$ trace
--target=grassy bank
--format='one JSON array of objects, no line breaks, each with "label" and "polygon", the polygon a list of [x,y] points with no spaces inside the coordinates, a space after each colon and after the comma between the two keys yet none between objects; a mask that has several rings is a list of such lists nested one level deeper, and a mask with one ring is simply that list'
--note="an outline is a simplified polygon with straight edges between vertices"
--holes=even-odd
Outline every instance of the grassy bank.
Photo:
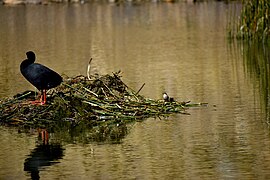
[{"label": "grassy bank", "polygon": [[269,41],[270,33],[270,1],[268,0],[242,0],[242,4],[243,4],[241,12],[241,14],[238,18],[234,17],[233,18],[234,22],[230,22],[229,29],[229,37],[231,38],[244,39],[256,39],[265,41]]}]

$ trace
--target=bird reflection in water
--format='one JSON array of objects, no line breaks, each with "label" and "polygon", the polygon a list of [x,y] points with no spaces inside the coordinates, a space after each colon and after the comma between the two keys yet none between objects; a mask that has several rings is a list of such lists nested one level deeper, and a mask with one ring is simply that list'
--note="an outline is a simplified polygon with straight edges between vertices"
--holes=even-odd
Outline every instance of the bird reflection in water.
[{"label": "bird reflection in water", "polygon": [[47,166],[50,166],[60,162],[57,160],[62,159],[63,155],[64,156],[63,152],[64,150],[60,144],[49,144],[49,134],[47,130],[41,129],[39,131],[38,129],[39,137],[39,141],[38,145],[34,148],[30,154],[26,159],[24,163],[24,171],[25,171],[31,174],[31,178],[34,179],[38,179],[40,178],[39,173],[40,170]]}]

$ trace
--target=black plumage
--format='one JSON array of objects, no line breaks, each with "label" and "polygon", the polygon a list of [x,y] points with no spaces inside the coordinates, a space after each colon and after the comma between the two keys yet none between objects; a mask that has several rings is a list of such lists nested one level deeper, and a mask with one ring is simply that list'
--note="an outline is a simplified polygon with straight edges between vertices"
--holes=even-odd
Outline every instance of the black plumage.
[{"label": "black plumage", "polygon": [[62,80],[62,78],[59,74],[45,66],[38,63],[34,63],[36,58],[34,52],[30,51],[26,52],[27,58],[22,62],[20,66],[20,70],[23,76],[33,85],[39,90],[40,90],[42,94],[41,101],[42,104],[46,103],[46,90],[53,88],[61,84]]}]

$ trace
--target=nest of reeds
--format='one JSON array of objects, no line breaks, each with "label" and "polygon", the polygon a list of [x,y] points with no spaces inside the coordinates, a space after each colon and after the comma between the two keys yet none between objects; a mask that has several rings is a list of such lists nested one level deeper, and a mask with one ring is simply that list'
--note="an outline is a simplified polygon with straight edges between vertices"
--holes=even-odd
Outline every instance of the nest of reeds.
[{"label": "nest of reeds", "polygon": [[32,104],[31,100],[36,99],[34,91],[28,91],[16,95],[12,98],[8,98],[0,100],[0,124],[28,127],[39,127],[48,128],[56,126],[60,124],[67,123],[72,127],[79,126],[79,124],[83,123],[85,127],[93,128],[98,126],[102,127],[95,131],[104,133],[114,131],[118,133],[118,129],[112,129],[108,128],[111,123],[119,127],[125,127],[121,129],[126,130],[126,126],[121,126],[127,122],[130,122],[138,120],[142,120],[149,117],[160,117],[165,116],[171,113],[185,113],[185,109],[189,106],[196,106],[200,104],[191,104],[188,102],[179,102],[175,101],[171,102],[166,102],[163,100],[155,100],[143,97],[137,92],[127,86],[121,79],[119,72],[118,73],[114,73],[101,76],[97,75],[89,77],[81,76],[77,76],[72,78],[66,77],[61,85],[48,92],[47,104],[41,105]]}]

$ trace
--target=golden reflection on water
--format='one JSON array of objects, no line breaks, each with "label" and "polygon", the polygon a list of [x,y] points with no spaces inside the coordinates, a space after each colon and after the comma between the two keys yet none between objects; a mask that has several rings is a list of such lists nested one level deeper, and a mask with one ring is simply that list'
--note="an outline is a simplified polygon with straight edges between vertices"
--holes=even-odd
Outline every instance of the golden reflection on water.
[{"label": "golden reflection on water", "polygon": [[[143,83],[147,83],[141,93],[147,97],[160,99],[163,91],[167,92],[178,100],[190,100],[197,102],[208,102],[210,106],[203,108],[195,108],[187,111],[192,115],[174,115],[166,119],[150,119],[132,126],[128,135],[121,144],[91,144],[79,145],[62,142],[65,146],[65,154],[60,163],[44,169],[40,175],[46,179],[58,177],[71,179],[77,177],[99,179],[197,179],[201,178],[208,179],[242,178],[247,179],[269,176],[270,159],[269,152],[269,130],[264,122],[260,107],[260,97],[257,85],[247,75],[243,64],[241,50],[238,46],[230,47],[226,39],[226,11],[229,5],[220,2],[189,4],[184,3],[168,4],[160,4],[148,3],[137,6],[106,4],[56,4],[45,6],[18,6],[12,7],[0,6],[0,55],[0,97],[12,95],[33,87],[24,80],[19,71],[19,64],[25,57],[25,52],[31,49],[36,52],[39,63],[45,64],[60,73],[70,75],[85,74],[89,58],[93,56],[92,73],[98,72],[103,74],[119,70],[123,71],[123,79],[127,84],[135,89],[139,89]],[[12,161],[18,151],[12,148],[17,144],[24,149],[32,149],[35,142],[26,142],[25,138],[15,133],[11,135],[5,131],[1,131],[7,137],[0,140],[0,149],[7,149],[0,156],[0,164]],[[24,155],[30,154],[21,150],[16,169],[20,177],[24,176],[18,166],[24,162]],[[4,177],[12,173],[10,169],[5,169],[0,173]],[[9,145],[7,140],[15,136],[14,144]]]},{"label": "golden reflection on water", "polygon": [[[224,47],[224,38],[221,34],[225,33],[224,26],[226,20],[219,10],[224,7],[217,4],[211,5],[214,10],[208,11],[207,3],[197,6],[185,4],[148,4],[140,7],[135,7],[108,5],[63,5],[41,6],[21,6],[9,8],[1,7],[2,16],[10,13],[9,20],[3,19],[1,31],[3,35],[1,39],[1,64],[5,64],[4,68],[6,72],[1,69],[1,78],[5,78],[2,82],[12,80],[4,84],[8,89],[0,90],[0,95],[11,95],[30,87],[21,76],[18,69],[20,63],[25,57],[25,52],[30,49],[36,51],[38,62],[43,63],[61,73],[69,75],[85,74],[88,61],[93,56],[93,72],[108,73],[122,69],[124,79],[136,89],[145,82],[147,87],[153,91],[143,89],[144,94],[153,98],[160,97],[161,91],[175,92],[179,90],[177,86],[192,90],[189,84],[197,84],[207,78],[208,74],[216,73],[219,63],[217,59],[226,55],[226,50],[216,46]],[[182,96],[187,94],[179,92],[173,96]],[[13,83],[19,80],[18,87]],[[200,19],[210,19],[207,22]],[[202,12],[198,17],[197,12]],[[211,82],[217,82],[214,78]]]}]

